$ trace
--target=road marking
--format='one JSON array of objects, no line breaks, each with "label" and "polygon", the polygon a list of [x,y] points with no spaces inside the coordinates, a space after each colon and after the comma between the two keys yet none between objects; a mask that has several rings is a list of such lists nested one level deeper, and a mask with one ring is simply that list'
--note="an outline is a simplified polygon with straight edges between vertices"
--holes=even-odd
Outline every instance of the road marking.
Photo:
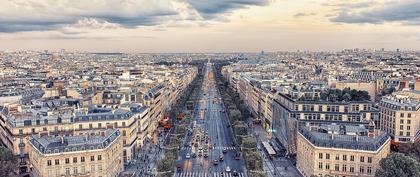
[{"label": "road marking", "polygon": [[[207,173],[206,171],[197,171],[195,172],[186,172],[176,173],[175,172],[174,177],[222,177],[221,173],[223,172],[223,177],[233,177],[233,173],[227,173],[223,171],[221,172],[211,172]],[[243,173],[238,173],[238,177],[245,177],[247,176]]]}]

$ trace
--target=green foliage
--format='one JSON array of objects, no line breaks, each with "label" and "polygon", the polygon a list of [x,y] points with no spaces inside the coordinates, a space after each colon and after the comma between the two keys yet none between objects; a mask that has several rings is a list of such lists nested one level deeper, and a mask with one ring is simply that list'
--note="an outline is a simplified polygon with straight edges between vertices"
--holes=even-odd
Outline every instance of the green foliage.
[{"label": "green foliage", "polygon": [[381,160],[380,161],[380,167],[375,174],[376,177],[409,177],[420,176],[420,163],[410,157],[400,153],[392,153],[387,157]]},{"label": "green foliage", "polygon": [[241,118],[241,112],[237,109],[231,109],[229,112],[229,117],[231,121],[232,122],[239,121]]},{"label": "green foliage", "polygon": [[[370,100],[370,96],[367,91],[356,90],[354,89],[346,88],[342,90],[338,89],[328,89],[328,90],[321,93],[320,98],[321,100],[325,100],[333,102],[340,101],[361,101]],[[300,98],[304,100],[306,99],[304,98]]]},{"label": "green foliage", "polygon": [[18,161],[17,159],[10,150],[4,147],[0,147],[0,174],[7,176],[14,176],[14,172],[17,170],[18,166]]},{"label": "green foliage", "polygon": [[234,130],[235,134],[238,135],[246,135],[247,133],[247,125],[242,121],[237,121],[236,123],[235,121]]},{"label": "green foliage", "polygon": [[419,162],[420,162],[420,142],[417,141],[413,143],[405,143],[401,144],[399,148],[398,149],[399,152],[407,155],[411,157]]},{"label": "green foliage", "polygon": [[242,147],[246,148],[247,149],[257,149],[257,143],[255,139],[256,138],[254,138],[251,136],[246,136],[248,137],[244,137],[242,140]]}]

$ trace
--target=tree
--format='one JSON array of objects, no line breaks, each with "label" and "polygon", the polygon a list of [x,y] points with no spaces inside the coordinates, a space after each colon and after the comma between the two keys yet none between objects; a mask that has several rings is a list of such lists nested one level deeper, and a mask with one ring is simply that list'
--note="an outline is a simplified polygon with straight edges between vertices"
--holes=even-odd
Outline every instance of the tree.
[{"label": "tree", "polygon": [[417,161],[410,157],[400,153],[392,153],[385,158],[381,160],[380,161],[380,166],[378,170],[376,171],[375,176],[378,177],[409,177],[420,176],[420,165]]},{"label": "tree", "polygon": [[17,169],[18,165],[18,161],[17,159],[10,150],[4,147],[0,147],[0,174],[7,176],[14,176],[14,173]]},{"label": "tree", "polygon": [[234,132],[238,135],[246,135],[247,133],[247,124],[246,126],[245,122],[241,121],[237,121],[234,126]]},{"label": "tree", "polygon": [[401,144],[399,148],[398,149],[399,152],[407,155],[411,157],[419,162],[420,162],[420,142],[417,141],[413,143],[407,143]]}]

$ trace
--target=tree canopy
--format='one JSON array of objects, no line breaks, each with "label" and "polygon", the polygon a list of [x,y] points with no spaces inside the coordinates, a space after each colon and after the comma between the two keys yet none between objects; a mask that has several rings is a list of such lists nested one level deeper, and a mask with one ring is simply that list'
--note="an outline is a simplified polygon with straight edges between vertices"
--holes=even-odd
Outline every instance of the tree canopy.
[{"label": "tree canopy", "polygon": [[14,174],[13,172],[17,170],[18,165],[18,161],[17,159],[10,150],[4,147],[0,147],[0,174],[7,176],[15,176],[12,174]]},{"label": "tree canopy", "polygon": [[380,161],[380,167],[375,174],[376,177],[409,177],[420,176],[420,165],[417,161],[410,157],[400,153],[392,153],[385,158],[381,160]]}]

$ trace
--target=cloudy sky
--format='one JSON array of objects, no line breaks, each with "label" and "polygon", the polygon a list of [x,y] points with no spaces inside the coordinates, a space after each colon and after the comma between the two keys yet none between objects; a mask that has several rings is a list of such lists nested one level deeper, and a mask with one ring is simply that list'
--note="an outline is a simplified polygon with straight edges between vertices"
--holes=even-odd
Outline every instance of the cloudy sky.
[{"label": "cloudy sky", "polygon": [[416,0],[291,0],[0,0],[0,50],[22,50],[27,49],[42,50],[46,49],[53,50],[65,49],[70,50],[112,52],[110,51],[135,52],[242,52],[290,50],[322,50],[327,51],[340,50],[346,48],[384,48],[390,50],[401,49],[420,50],[420,1]]}]

